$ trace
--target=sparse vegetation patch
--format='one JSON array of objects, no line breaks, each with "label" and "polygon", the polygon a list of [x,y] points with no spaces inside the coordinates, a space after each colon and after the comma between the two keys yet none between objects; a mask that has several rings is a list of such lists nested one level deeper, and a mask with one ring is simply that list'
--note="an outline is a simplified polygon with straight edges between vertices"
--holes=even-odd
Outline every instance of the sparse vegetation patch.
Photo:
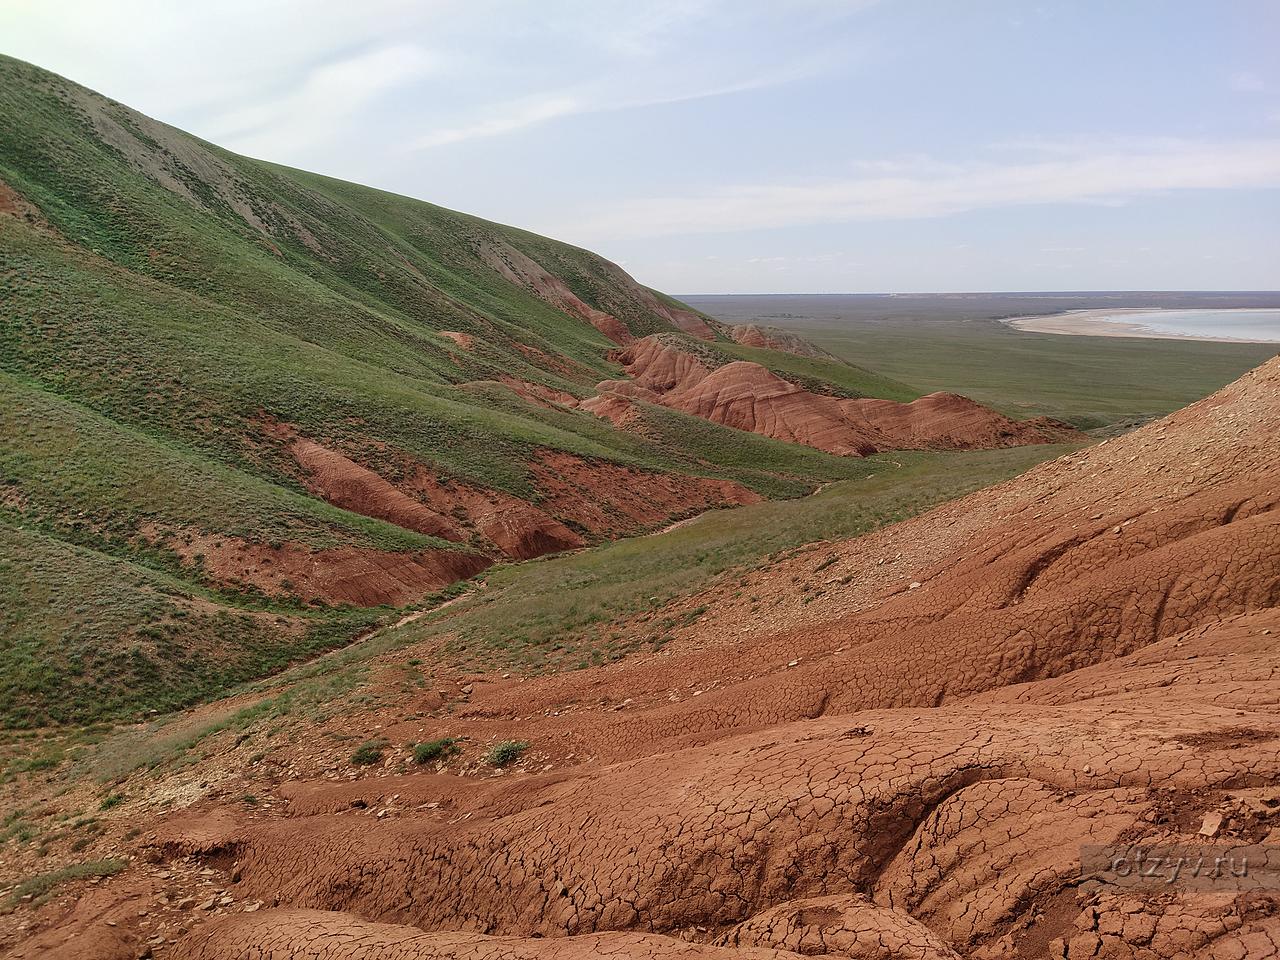
[{"label": "sparse vegetation patch", "polygon": [[492,767],[505,767],[516,761],[530,746],[529,742],[509,740],[496,743],[486,755],[486,760]]},{"label": "sparse vegetation patch", "polygon": [[413,761],[418,764],[424,764],[446,758],[460,751],[457,738],[446,737],[431,741],[413,744],[411,750]]}]

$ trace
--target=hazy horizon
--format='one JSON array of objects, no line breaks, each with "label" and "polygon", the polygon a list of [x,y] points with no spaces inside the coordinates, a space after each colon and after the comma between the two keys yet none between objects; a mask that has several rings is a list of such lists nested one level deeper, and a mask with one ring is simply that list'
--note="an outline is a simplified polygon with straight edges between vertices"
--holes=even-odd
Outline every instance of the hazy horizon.
[{"label": "hazy horizon", "polygon": [[2,52],[21,57],[234,151],[404,194],[545,234],[599,252],[658,289],[790,293],[822,291],[1254,290],[1280,288],[1280,63],[1271,47],[1280,30],[1280,6],[1263,0],[1106,3],[996,0],[977,6],[910,0],[800,0],[786,5],[708,0],[643,4],[578,0],[541,3],[374,0],[361,4],[232,1],[210,9],[136,0],[107,5],[80,0],[11,3],[0,10]]}]

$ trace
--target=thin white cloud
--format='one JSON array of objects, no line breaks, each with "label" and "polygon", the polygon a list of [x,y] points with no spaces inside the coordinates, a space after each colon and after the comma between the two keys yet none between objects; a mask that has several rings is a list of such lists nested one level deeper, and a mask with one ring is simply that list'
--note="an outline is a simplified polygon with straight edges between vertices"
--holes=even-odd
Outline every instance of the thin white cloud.
[{"label": "thin white cloud", "polygon": [[[640,5],[621,0],[365,0],[355,5],[334,0],[282,0],[269,4],[238,0],[202,7],[151,0],[14,0],[0,6],[0,35],[7,39],[7,51],[56,70],[146,112],[242,152],[287,162],[312,164],[346,148],[318,152],[377,126],[383,142],[417,150],[510,134],[567,116],[681,102],[768,87],[822,71],[837,57],[814,42],[779,44],[773,55],[774,68],[761,70],[755,56],[760,37],[777,33],[785,23],[814,30],[849,17],[875,0],[799,0],[784,13],[769,0],[654,0]],[[388,98],[381,96],[429,74],[435,66],[440,78],[417,84],[413,112],[370,118]],[[835,47],[844,62],[857,53],[844,44]],[[709,32],[718,40],[714,47],[698,46]]]},{"label": "thin white cloud", "polygon": [[1242,93],[1256,93],[1265,91],[1267,87],[1265,81],[1255,73],[1244,71],[1235,73],[1230,77],[1229,84],[1232,90]]},{"label": "thin white cloud", "polygon": [[753,230],[825,223],[941,217],[976,209],[1025,205],[1080,203],[1115,205],[1146,194],[1180,190],[1215,190],[1280,187],[1280,139],[1212,143],[1169,141],[1089,151],[1081,146],[1064,147],[1047,158],[964,165],[913,161],[890,173],[799,184],[743,184],[714,189],[699,195],[655,197],[626,201],[561,227],[559,236],[663,235]]},{"label": "thin white cloud", "polygon": [[428,52],[412,44],[397,44],[373,49],[315,67],[303,74],[299,82],[277,97],[214,117],[208,123],[209,136],[230,148],[257,156],[269,155],[286,146],[297,149],[341,134],[340,122],[388,91],[417,80],[435,69],[436,61]]},{"label": "thin white cloud", "polygon": [[476,122],[429,131],[409,143],[407,149],[418,150],[513,133],[551,121],[575,115],[601,113],[694,101],[764,89],[815,76],[827,65],[823,57],[812,56],[803,60],[745,79],[731,80],[704,86],[692,84],[678,86],[666,92],[656,92],[642,96],[630,96],[625,93],[583,89],[561,92],[551,92],[494,105],[487,108],[488,116]]},{"label": "thin white cloud", "polygon": [[550,95],[542,99],[528,98],[503,105],[484,120],[462,126],[446,127],[432,131],[414,140],[410,145],[409,149],[426,149],[479,138],[498,136],[516,131],[561,117],[581,112],[586,108],[582,102],[571,96]]}]

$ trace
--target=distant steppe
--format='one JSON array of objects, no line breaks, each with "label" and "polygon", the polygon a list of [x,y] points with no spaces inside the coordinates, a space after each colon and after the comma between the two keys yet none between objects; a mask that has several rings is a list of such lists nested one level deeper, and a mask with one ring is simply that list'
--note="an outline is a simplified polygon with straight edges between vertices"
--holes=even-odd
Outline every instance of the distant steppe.
[{"label": "distant steppe", "polygon": [[1047,293],[1015,294],[805,295],[686,295],[683,301],[723,321],[779,327],[807,338],[836,356],[925,390],[943,390],[966,395],[1016,417],[1043,415],[1058,417],[1084,429],[1107,429],[1164,415],[1224,385],[1278,352],[1275,344],[1206,342],[1055,335],[1011,329],[1002,319],[1083,309],[1280,307],[1278,292],[1186,293],[1139,292]]}]

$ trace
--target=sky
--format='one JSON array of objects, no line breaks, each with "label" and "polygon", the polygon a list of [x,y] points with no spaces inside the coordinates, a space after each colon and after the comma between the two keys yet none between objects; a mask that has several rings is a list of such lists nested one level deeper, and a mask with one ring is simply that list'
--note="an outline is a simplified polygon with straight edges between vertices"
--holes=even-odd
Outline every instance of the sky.
[{"label": "sky", "polygon": [[572,242],[615,260],[643,282],[671,293],[834,292],[1280,288],[1280,0],[683,0],[359,0],[231,0],[202,4],[137,0],[0,0],[0,51],[46,67],[155,117],[241,153],[391,190]]}]

